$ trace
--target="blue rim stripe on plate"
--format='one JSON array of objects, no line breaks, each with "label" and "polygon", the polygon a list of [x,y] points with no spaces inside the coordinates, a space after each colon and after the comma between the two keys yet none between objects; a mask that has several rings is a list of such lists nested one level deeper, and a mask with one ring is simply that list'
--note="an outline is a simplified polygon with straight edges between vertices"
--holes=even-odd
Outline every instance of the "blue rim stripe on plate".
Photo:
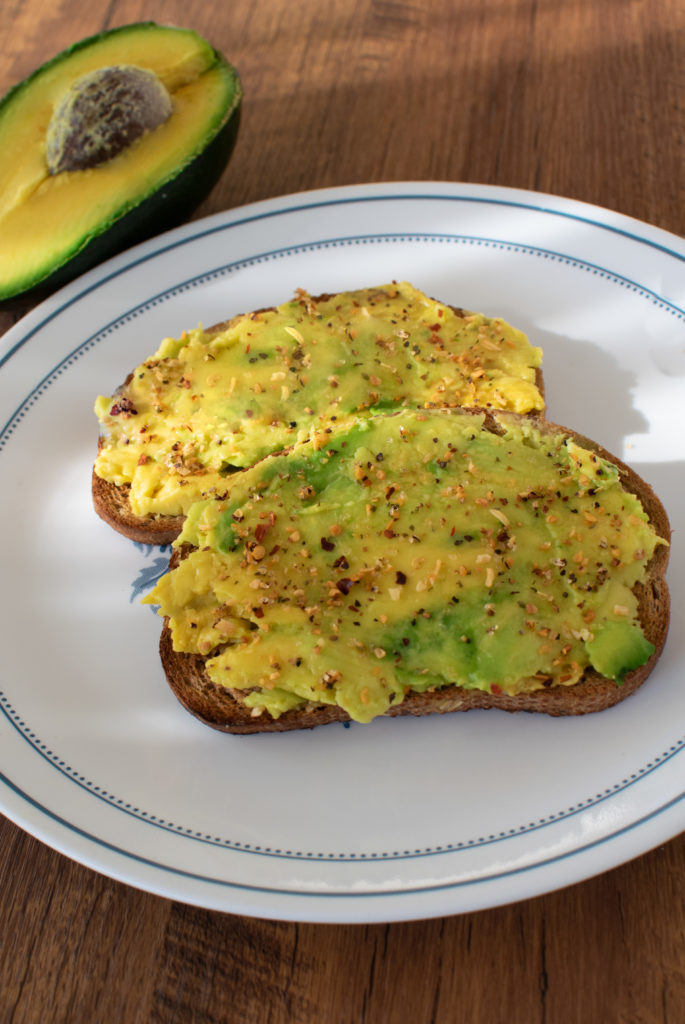
[{"label": "blue rim stripe on plate", "polygon": [[[4,446],[6,433],[23,412],[64,369],[122,324],[178,293],[240,268],[298,252],[371,242],[430,241],[490,246],[508,251],[550,259],[600,276],[632,291],[680,319],[685,319],[685,310],[646,286],[602,266],[557,251],[505,240],[466,235],[443,233],[406,233],[342,236],[314,241],[262,252],[212,269],[185,280],[151,297],[105,324],[69,353],[42,378],[14,411],[0,430],[0,452]],[[138,265],[145,260],[134,260],[117,272],[91,286],[46,317],[13,346],[0,360],[0,369],[29,340],[60,313],[106,282]],[[145,259],[149,259],[166,250],[160,250]],[[198,233],[193,239],[202,238],[204,233]]]},{"label": "blue rim stripe on plate", "polygon": [[[286,850],[224,839],[183,826],[173,824],[139,809],[94,784],[68,765],[29,729],[0,690],[0,710],[16,731],[35,752],[61,774],[90,795],[139,822],[153,826],[167,833],[217,848],[248,855],[313,863],[333,863],[390,862],[454,854],[507,841],[538,831],[574,817],[624,792],[656,771],[685,750],[685,737],[626,778],[595,795],[579,802],[571,807],[551,814],[536,821],[485,836],[436,846],[389,852],[349,853],[309,852]],[[33,798],[24,794],[32,806],[40,806]],[[679,800],[685,797],[685,790],[673,799]],[[19,788],[12,783],[12,788],[19,794]]]},{"label": "blue rim stripe on plate", "polygon": [[[157,295],[108,324],[76,349],[38,383],[0,431],[0,441],[5,438],[6,432],[26,407],[27,403],[32,405],[61,371],[120,324],[174,293],[188,288],[240,266],[248,265],[296,251],[367,242],[408,240],[417,241],[447,241],[492,246],[526,254],[533,254],[556,260],[606,277],[623,286],[627,286],[679,318],[685,317],[685,311],[660,295],[638,283],[602,267],[562,253],[504,240],[475,236],[405,232],[395,235],[385,234],[324,239],[259,254],[203,273]],[[400,195],[385,195],[345,198],[295,205],[254,215],[211,227],[164,246],[143,257],[136,258],[106,277],[99,280],[49,314],[16,343],[0,360],[0,367],[34,335],[63,311],[112,279],[163,253],[216,233],[277,216],[334,205],[375,202],[385,200],[399,201],[416,200],[469,202],[515,207],[578,221],[620,235],[664,253],[681,261],[685,261],[683,254],[626,230],[575,213],[527,203],[473,196],[409,193]],[[541,828],[578,813],[611,796],[653,771],[683,749],[684,739],[680,744],[656,759],[629,779],[591,800],[533,825],[488,838],[452,844],[434,850],[418,851],[390,855],[358,854],[335,856],[336,860],[351,862],[426,856],[438,853],[451,853],[523,834],[527,831]],[[168,871],[187,874],[121,850],[74,826],[35,801],[6,778],[0,774],[6,785],[38,810],[88,839],[125,855]],[[668,803],[636,822],[584,847],[529,867],[477,880],[484,881],[551,863],[605,842],[632,829],[657,816],[678,803],[685,794],[680,794]],[[208,840],[193,831],[174,828],[141,815],[135,815],[141,820],[187,837]],[[234,851],[273,856],[286,856],[282,853],[221,842]],[[19,728],[3,704],[3,712],[41,756],[46,756]],[[319,862],[332,860],[329,854],[314,854],[301,858]],[[101,793],[94,793],[89,783],[84,788],[101,799],[108,799]],[[265,888],[266,892],[290,892],[286,890]],[[131,811],[112,803],[115,808],[131,814]],[[453,888],[452,883],[437,888]],[[221,880],[201,879],[228,884]],[[84,784],[70,776],[79,786]],[[411,890],[401,889],[398,893],[405,893]],[[308,893],[294,893],[301,896]],[[260,888],[248,886],[243,888]]]},{"label": "blue rim stripe on plate", "polygon": [[457,890],[494,882],[521,875],[568,860],[599,847],[620,836],[629,834],[677,806],[685,799],[685,794],[680,794],[633,822],[605,836],[560,854],[523,866],[500,871],[474,879],[429,883],[423,886],[402,887],[390,890],[385,888],[372,892],[359,892],[352,890],[325,893],[313,891],[288,889],[237,882],[219,877],[206,876],[144,857],[102,839],[73,824],[31,798],[5,775],[0,772],[0,782],[36,809],[61,826],[102,848],[136,862],[176,876],[227,889],[320,899],[371,899],[390,896],[403,896],[450,890]]},{"label": "blue rim stripe on plate", "polygon": [[459,194],[404,193],[395,195],[376,195],[319,200],[287,206],[280,209],[266,211],[203,229],[195,233],[168,243],[144,256],[132,259],[129,263],[95,282],[50,314],[0,359],[0,366],[29,338],[63,311],[86,295],[127,271],[167,252],[211,235],[274,217],[333,206],[390,201],[445,201],[511,207],[563,218],[592,226],[628,239],[685,262],[685,255],[667,246],[630,231],[575,212],[560,210],[544,205],[491,197],[478,197]]},{"label": "blue rim stripe on plate", "polygon": [[[51,384],[63,377],[63,372],[86,352],[108,337],[118,328],[152,307],[209,279],[224,275],[247,266],[291,254],[331,247],[392,241],[437,242],[492,246],[525,255],[551,259],[587,272],[591,271],[620,286],[628,286],[640,296],[685,319],[685,312],[652,291],[601,266],[561,253],[511,241],[445,233],[436,234],[423,232],[335,237],[267,251],[225,264],[183,281],[150,297],[144,302],[124,312],[84,340],[39,381],[0,431],[0,453],[4,450],[15,427]],[[327,853],[287,854],[269,847],[259,847],[200,834],[196,830],[181,826],[173,826],[103,791],[77,772],[65,769],[65,762],[55,755],[30,732],[4,695],[0,692],[0,710],[35,751],[75,783],[111,806],[139,820],[169,832],[235,851],[261,856],[284,857],[321,862],[325,860],[343,862],[403,859],[454,852],[498,842],[538,830],[575,815],[624,790],[656,769],[685,747],[685,738],[621,782],[571,808],[553,813],[538,821],[510,829],[505,833],[445,844],[439,848],[399,852],[331,854]]]}]

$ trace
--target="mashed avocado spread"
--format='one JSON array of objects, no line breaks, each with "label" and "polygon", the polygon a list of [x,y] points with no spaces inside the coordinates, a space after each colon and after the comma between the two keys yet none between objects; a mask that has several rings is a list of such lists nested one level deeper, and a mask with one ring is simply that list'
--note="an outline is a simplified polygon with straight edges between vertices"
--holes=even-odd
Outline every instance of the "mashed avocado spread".
[{"label": "mashed avocado spread", "polygon": [[525,335],[501,320],[455,310],[402,283],[315,299],[303,292],[277,309],[241,315],[218,331],[190,330],[178,340],[166,338],[154,355],[136,369],[118,395],[98,398],[95,409],[101,425],[102,444],[95,466],[96,475],[119,486],[130,485],[129,502],[134,515],[185,514],[196,499],[226,493],[228,475],[309,435],[310,429],[354,415],[404,407],[417,408],[476,406],[527,413],[544,409],[544,402],[535,380],[542,353],[530,345]]},{"label": "mashed avocado spread", "polygon": [[542,432],[533,420],[480,412],[403,410],[395,414],[349,420],[320,430],[285,454],[275,455],[237,476],[229,498],[194,503],[177,544],[191,546],[190,553],[158,583],[146,600],[169,618],[175,650],[205,654],[208,675],[258,714],[278,715],[309,702],[341,705],[354,720],[367,722],[412,691],[425,691],[451,684],[512,694],[548,686],[573,686],[589,667],[614,680],[647,661],[653,649],[639,627],[633,585],[645,578],[645,568],[659,540],[637,498],[623,489],[616,467],[557,432]]}]

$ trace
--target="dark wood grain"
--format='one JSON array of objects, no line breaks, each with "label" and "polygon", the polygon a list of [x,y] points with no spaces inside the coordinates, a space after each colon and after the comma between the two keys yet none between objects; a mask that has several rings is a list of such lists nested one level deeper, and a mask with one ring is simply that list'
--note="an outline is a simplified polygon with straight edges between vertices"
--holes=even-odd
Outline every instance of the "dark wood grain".
[{"label": "dark wood grain", "polygon": [[[0,93],[78,37],[116,25],[147,18],[195,27],[240,68],[246,92],[240,139],[230,167],[196,216],[274,195],[311,188],[367,181],[449,179],[536,189],[590,201],[685,235],[685,6],[681,0],[334,0],[94,0],[90,3],[0,0]],[[456,1022],[674,1024],[685,1019],[685,840],[683,836],[623,867],[558,893],[479,913],[395,925],[331,926],[271,922],[204,911],[133,890],[62,858],[3,819],[0,823],[0,1022],[238,1022],[248,1024]],[[7,330],[28,307],[0,311],[0,332]]]}]

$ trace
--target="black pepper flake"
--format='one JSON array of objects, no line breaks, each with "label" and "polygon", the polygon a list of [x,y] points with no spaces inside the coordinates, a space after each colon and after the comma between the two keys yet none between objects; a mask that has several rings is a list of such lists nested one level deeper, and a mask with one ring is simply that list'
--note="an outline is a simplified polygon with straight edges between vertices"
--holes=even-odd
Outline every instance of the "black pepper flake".
[{"label": "black pepper flake", "polygon": [[401,571],[396,571],[396,583],[400,585],[404,585],[407,581],[407,577],[405,573]]},{"label": "black pepper flake", "polygon": [[335,546],[333,541],[326,537],[321,537],[320,542],[321,548],[326,551],[330,551],[334,550]]}]

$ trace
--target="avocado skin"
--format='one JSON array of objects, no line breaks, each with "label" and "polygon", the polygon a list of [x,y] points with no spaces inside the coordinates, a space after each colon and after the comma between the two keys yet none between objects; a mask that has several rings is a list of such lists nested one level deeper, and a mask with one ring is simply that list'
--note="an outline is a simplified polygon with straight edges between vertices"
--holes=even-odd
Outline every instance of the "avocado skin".
[{"label": "avocado skin", "polygon": [[31,288],[0,302],[0,308],[10,309],[24,306],[29,301],[40,301],[59,289],[106,260],[133,246],[183,223],[209,194],[221,176],[235,146],[240,122],[240,106],[238,106],[210,145],[201,153],[176,177],[165,184],[155,193],[108,226],[103,227],[103,232],[84,240],[82,247],[47,277]]},{"label": "avocado skin", "polygon": [[[225,112],[224,123],[210,143],[174,176],[162,184],[157,191],[137,203],[133,196],[131,208],[111,221],[103,223],[97,232],[83,238],[78,248],[64,255],[63,259],[47,276],[35,281],[26,280],[26,286],[3,295],[0,281],[0,309],[24,309],[27,303],[40,301],[102,262],[135,245],[183,223],[211,192],[224,171],[236,144],[240,123],[243,92],[238,73],[219,51],[213,50],[216,61],[230,71],[234,80],[233,104]],[[0,100],[0,111],[20,92],[31,87],[33,80],[47,69],[103,38],[136,30],[153,32],[160,27],[157,22],[147,21],[118,27],[80,40],[45,63],[8,91]]]}]

